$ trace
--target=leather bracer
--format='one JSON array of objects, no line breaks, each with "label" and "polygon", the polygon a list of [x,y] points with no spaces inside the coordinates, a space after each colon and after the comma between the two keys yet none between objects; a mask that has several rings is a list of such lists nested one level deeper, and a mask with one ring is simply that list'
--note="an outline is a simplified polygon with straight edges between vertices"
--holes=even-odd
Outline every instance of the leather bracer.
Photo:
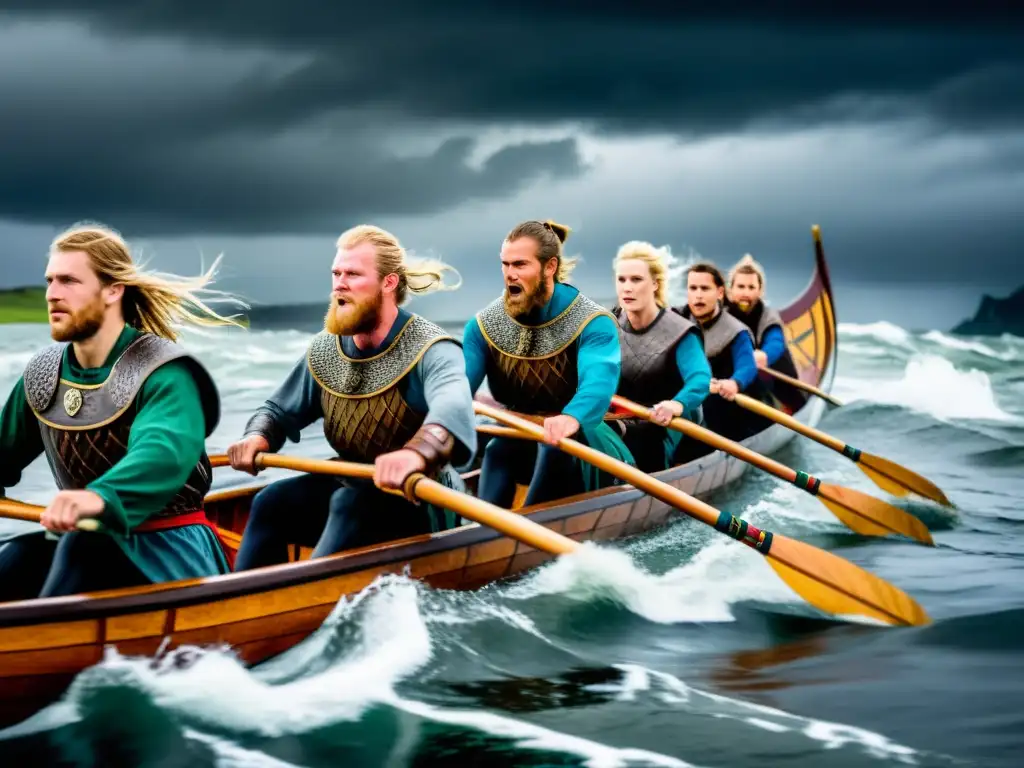
[{"label": "leather bracer", "polygon": [[436,424],[424,424],[403,447],[415,451],[423,457],[425,464],[424,474],[431,475],[447,464],[454,449],[455,439],[446,429]]}]

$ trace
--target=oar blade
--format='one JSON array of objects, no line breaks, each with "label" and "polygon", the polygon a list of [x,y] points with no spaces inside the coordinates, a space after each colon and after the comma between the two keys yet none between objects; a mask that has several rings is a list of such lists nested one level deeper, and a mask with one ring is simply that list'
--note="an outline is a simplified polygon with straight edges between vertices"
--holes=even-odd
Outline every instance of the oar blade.
[{"label": "oar blade", "polygon": [[945,495],[935,484],[918,474],[896,463],[878,456],[862,452],[857,463],[863,472],[880,488],[895,496],[904,497],[911,493],[934,501],[944,506],[950,507],[954,506]]},{"label": "oar blade", "polygon": [[860,615],[892,625],[918,626],[931,623],[931,619],[919,604],[902,590],[848,561],[829,552],[775,533],[766,559],[782,580],[802,598],[823,612],[835,615]]},{"label": "oar blade", "polygon": [[850,488],[822,483],[817,494],[820,501],[848,527],[859,534],[871,536],[885,536],[893,534],[899,534],[934,547],[934,542],[930,532],[921,520],[906,512],[882,500]]}]

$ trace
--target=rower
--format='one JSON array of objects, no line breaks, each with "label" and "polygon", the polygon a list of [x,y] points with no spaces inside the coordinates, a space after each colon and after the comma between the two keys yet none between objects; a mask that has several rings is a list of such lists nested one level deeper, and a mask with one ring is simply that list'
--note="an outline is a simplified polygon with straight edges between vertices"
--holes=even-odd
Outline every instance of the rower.
[{"label": "rower", "polygon": [[504,239],[500,254],[505,292],[466,324],[463,338],[467,374],[474,393],[486,377],[491,395],[500,405],[544,424],[545,444],[503,436],[490,439],[484,449],[478,497],[505,508],[513,506],[517,482],[529,486],[523,504],[531,505],[618,483],[616,479],[555,448],[560,439],[566,436],[632,464],[633,459],[619,435],[603,422],[620,375],[620,349],[616,320],[609,311],[567,283],[575,262],[563,255],[563,244],[570,229],[554,222],[526,221],[516,226]]},{"label": "rower", "polygon": [[401,489],[409,475],[419,472],[461,492],[465,486],[455,467],[471,463],[477,447],[472,401],[459,342],[437,325],[401,307],[409,295],[459,288],[443,284],[443,274],[454,269],[437,261],[412,262],[395,235],[372,225],[359,225],[340,235],[332,268],[332,291],[323,331],[317,333],[280,387],[248,421],[242,439],[228,448],[228,459],[234,468],[257,475],[254,459],[259,452],[278,452],[287,440],[299,442],[301,429],[321,419],[325,439],[342,460],[375,464],[373,481],[309,474],[272,482],[255,495],[236,561],[236,571],[288,561],[288,542],[314,547],[312,557],[319,558],[347,549],[456,527],[458,520],[450,511],[415,503],[380,489]]},{"label": "rower", "polygon": [[707,398],[703,404],[704,416],[708,427],[728,438],[739,440],[754,433],[746,412],[731,402],[735,395],[748,389],[756,377],[757,369],[753,354],[752,334],[741,322],[724,310],[725,281],[718,268],[709,262],[697,262],[687,269],[687,306],[681,310],[683,317],[699,323],[703,330],[705,353],[710,365],[712,376],[710,392],[721,396]]},{"label": "rower", "polygon": [[[754,335],[755,350],[754,357],[759,369],[772,368],[793,378],[800,378],[785,339],[783,322],[779,313],[764,301],[765,276],[764,268],[747,253],[729,272],[729,300],[727,304],[728,311],[747,326]],[[802,391],[785,382],[772,378],[760,377],[758,384],[765,389],[764,394],[772,393],[790,414],[801,408],[806,403],[807,395]]]},{"label": "rower", "polygon": [[[144,272],[134,264],[128,245],[117,232],[104,226],[88,225],[71,228],[52,240],[46,274],[51,343],[32,357],[12,390],[0,417],[0,494],[20,481],[22,471],[40,454],[45,454],[59,490],[40,517],[44,530],[15,535],[0,545],[0,600],[48,597],[218,575],[231,571],[226,550],[202,509],[213,475],[204,442],[219,423],[220,399],[214,381],[199,361],[180,346],[174,326],[181,322],[207,326],[240,325],[208,309],[197,294],[214,276],[216,261],[206,275],[191,280]],[[78,522],[94,519],[102,525],[97,532],[76,529]]]},{"label": "rower", "polygon": [[613,262],[616,284],[622,364],[618,393],[628,399],[651,408],[654,423],[641,419],[629,419],[613,422],[621,427],[625,444],[636,459],[638,468],[650,472],[667,469],[678,447],[683,433],[666,428],[672,418],[681,416],[697,423],[703,423],[701,406],[709,391],[711,371],[703,350],[703,334],[699,325],[668,309],[669,276],[668,267],[671,254],[646,242],[632,241],[621,246]]}]

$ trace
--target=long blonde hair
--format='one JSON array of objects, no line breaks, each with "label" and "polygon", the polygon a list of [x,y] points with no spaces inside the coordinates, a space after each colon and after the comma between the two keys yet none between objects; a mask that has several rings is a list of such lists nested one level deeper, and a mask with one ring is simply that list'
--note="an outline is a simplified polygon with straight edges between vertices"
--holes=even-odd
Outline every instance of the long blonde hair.
[{"label": "long blonde hair", "polygon": [[521,223],[514,227],[505,238],[506,242],[512,242],[523,237],[533,238],[538,244],[538,259],[543,267],[552,259],[556,259],[557,266],[554,278],[555,282],[566,283],[570,278],[578,259],[564,256],[563,245],[572,230],[568,227],[550,220],[543,221],[532,220]]},{"label": "long blonde hair", "polygon": [[647,265],[650,274],[655,283],[655,299],[657,306],[662,307],[668,306],[669,283],[676,260],[667,246],[658,248],[649,242],[633,240],[624,244],[619,248],[613,262],[613,269],[622,262],[628,260],[641,260]]},{"label": "long blonde hair", "polygon": [[143,265],[135,263],[128,245],[120,233],[105,225],[94,223],[82,223],[73,226],[55,237],[50,246],[51,253],[81,251],[86,253],[94,270],[104,285],[124,285],[121,307],[125,322],[135,328],[174,341],[179,337],[175,327],[188,324],[209,327],[232,325],[245,328],[248,324],[218,314],[199,298],[198,293],[212,293],[231,299],[246,309],[247,304],[227,293],[206,288],[213,280],[222,256],[215,259],[209,270],[197,277],[188,278],[168,273],[144,270]]},{"label": "long blonde hair", "polygon": [[[337,240],[336,248],[348,250],[365,243],[371,243],[375,250],[378,275],[382,279],[390,274],[397,274],[399,281],[395,294],[396,302],[400,305],[405,302],[409,294],[425,294],[437,290],[454,291],[462,285],[461,276],[456,269],[436,259],[411,259],[395,235],[377,226],[365,224],[353,227],[341,234]],[[444,272],[453,272],[458,278],[458,282],[452,286],[444,283]]]}]

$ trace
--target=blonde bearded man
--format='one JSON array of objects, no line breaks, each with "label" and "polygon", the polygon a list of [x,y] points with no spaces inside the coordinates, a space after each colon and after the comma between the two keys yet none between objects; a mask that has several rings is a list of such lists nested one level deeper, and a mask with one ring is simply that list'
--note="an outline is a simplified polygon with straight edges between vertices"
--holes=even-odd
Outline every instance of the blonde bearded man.
[{"label": "blonde bearded man", "polygon": [[[746,325],[754,336],[755,360],[759,369],[772,368],[797,379],[798,373],[786,343],[783,322],[779,313],[764,301],[765,277],[764,268],[747,253],[729,272],[727,309],[729,313]],[[801,391],[784,382],[760,376],[756,395],[764,399],[765,390],[772,393],[790,412],[794,412],[805,404],[807,396]]]},{"label": "blonde bearded man", "polygon": [[[23,469],[44,452],[59,490],[41,517],[46,532],[17,535],[0,546],[0,595],[4,599],[46,597],[221,574],[230,570],[226,553],[201,508],[211,484],[211,469],[204,442],[219,422],[220,402],[214,382],[201,364],[178,344],[173,326],[182,321],[207,327],[239,323],[210,311],[196,293],[211,280],[217,264],[204,276],[190,280],[139,270],[122,236],[107,227],[86,225],[72,228],[53,240],[46,272],[50,330],[54,343],[33,356],[11,393],[0,417],[0,491],[18,484]],[[99,533],[76,530],[78,521],[95,518],[103,525]]]},{"label": "blonde bearded man", "polygon": [[332,268],[332,294],[323,332],[316,335],[285,381],[248,422],[243,439],[228,449],[231,466],[255,474],[254,459],[258,452],[279,451],[287,439],[298,443],[300,430],[321,419],[325,439],[341,459],[375,464],[374,482],[311,474],[273,482],[255,496],[236,562],[238,571],[287,561],[288,542],[314,546],[313,557],[326,556],[350,548],[454,527],[458,521],[452,512],[418,504],[379,489],[401,488],[408,475],[419,471],[459,490],[465,490],[455,467],[471,463],[477,447],[473,409],[460,343],[438,326],[400,307],[410,294],[450,288],[443,283],[443,273],[452,268],[436,262],[411,263],[396,236],[382,229],[362,224],[340,235]]}]

